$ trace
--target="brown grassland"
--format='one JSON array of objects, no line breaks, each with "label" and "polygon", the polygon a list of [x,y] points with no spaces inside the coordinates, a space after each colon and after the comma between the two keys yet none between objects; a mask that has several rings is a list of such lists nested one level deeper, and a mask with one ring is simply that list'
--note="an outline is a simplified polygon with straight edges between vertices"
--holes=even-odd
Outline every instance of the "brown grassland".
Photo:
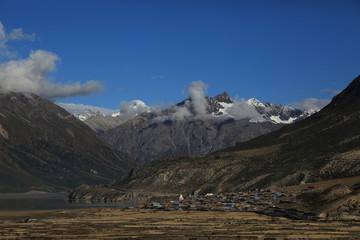
[{"label": "brown grassland", "polygon": [[12,216],[2,213],[2,219],[13,219],[0,222],[0,239],[128,239],[230,239],[234,238],[247,239],[360,239],[360,222],[352,221],[333,221],[329,222],[294,220],[278,217],[272,217],[249,212],[192,211],[168,211],[144,209],[100,208],[83,209],[43,212],[33,212],[38,219],[32,222],[17,221],[16,219],[27,217],[29,213],[19,212]]}]

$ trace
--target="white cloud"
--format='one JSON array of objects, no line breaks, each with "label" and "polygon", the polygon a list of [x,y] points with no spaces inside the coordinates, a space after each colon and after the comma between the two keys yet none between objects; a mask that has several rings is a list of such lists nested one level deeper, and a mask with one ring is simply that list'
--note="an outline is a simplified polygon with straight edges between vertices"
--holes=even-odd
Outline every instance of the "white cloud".
[{"label": "white cloud", "polygon": [[262,118],[261,114],[257,111],[253,105],[250,105],[245,101],[241,99],[241,100],[234,101],[234,104],[227,108],[226,111],[230,116],[237,120],[247,119],[254,120],[258,120],[262,119]]},{"label": "white cloud", "polygon": [[207,112],[208,104],[207,100],[205,95],[208,87],[204,82],[200,81],[195,81],[190,84],[188,91],[191,100],[186,100],[183,105],[177,106],[172,106],[169,111],[165,114],[157,117],[154,121],[163,121],[168,120],[177,121],[181,121],[185,119],[200,119],[204,120],[211,119],[223,120],[227,118],[233,118],[237,120],[245,119],[258,120],[262,119],[262,117],[255,107],[248,104],[242,99],[235,101],[226,108],[226,114],[219,116],[215,116]]},{"label": "white cloud", "polygon": [[195,114],[199,117],[203,117],[208,113],[206,112],[207,106],[207,101],[205,97],[205,94],[207,90],[208,86],[204,83],[201,81],[196,81],[191,83],[188,91],[190,96],[191,102],[191,106],[192,104]]},{"label": "white cloud", "polygon": [[175,107],[175,111],[170,117],[171,120],[176,121],[181,121],[188,118],[192,116],[192,115],[189,110],[189,108],[185,105],[186,106],[179,107]]},{"label": "white cloud", "polygon": [[331,100],[329,99],[320,99],[312,98],[309,98],[296,102],[290,104],[290,105],[305,111],[312,111],[316,110],[316,111],[321,109],[330,103]]},{"label": "white cloud", "polygon": [[4,44],[6,39],[7,39],[7,35],[5,29],[5,28],[1,22],[0,23],[0,44]]},{"label": "white cloud", "polygon": [[320,91],[328,93],[335,95],[339,94],[341,91],[342,90],[338,90],[326,89],[321,89]]},{"label": "white cloud", "polygon": [[34,41],[36,40],[36,36],[35,33],[29,34],[25,34],[21,28],[16,28],[18,29],[14,29],[9,33],[8,38],[10,40],[19,40],[17,41],[23,40]]},{"label": "white cloud", "polygon": [[183,105],[179,106],[174,106],[170,107],[170,111],[166,114],[155,118],[155,121],[164,121],[168,120],[177,121],[181,121],[185,119],[204,119],[209,118],[214,116],[207,113],[207,107],[208,105],[205,96],[208,86],[201,81],[196,81],[191,83],[188,89],[190,100],[186,100]]},{"label": "white cloud", "polygon": [[90,81],[83,84],[78,83],[66,84],[58,84],[54,83],[48,78],[48,74],[56,70],[56,64],[60,59],[58,56],[50,52],[41,50],[31,52],[29,58],[15,61],[10,61],[0,64],[0,92],[5,93],[10,91],[36,94],[48,98],[64,98],[74,96],[86,96],[103,90],[102,85],[97,81]]},{"label": "white cloud", "polygon": [[5,28],[1,21],[0,24],[0,57],[3,58],[13,58],[17,56],[17,52],[9,48],[9,42],[14,41],[21,41],[25,40],[30,41],[35,41],[37,38],[35,34],[36,33],[28,34],[24,33],[22,28],[17,28],[12,30],[8,33],[7,33]]},{"label": "white cloud", "polygon": [[182,106],[176,106],[176,105],[169,108],[168,114],[164,114],[156,117],[154,120],[156,122],[161,122],[169,120],[176,121],[181,121],[187,119],[191,119],[195,116],[190,112],[190,101],[188,100],[186,100],[184,105]]},{"label": "white cloud", "polygon": [[191,104],[192,103],[188,100],[186,100],[182,106],[177,106],[175,105],[172,109],[174,112],[168,117],[167,118],[173,121],[181,121],[185,119],[193,118],[194,117],[193,113],[190,112]]},{"label": "white cloud", "polygon": [[90,105],[77,104],[71,103],[63,103],[57,102],[56,104],[71,113],[76,114],[80,114],[84,112],[86,110],[90,110],[94,112],[99,112],[105,115],[108,115],[113,113],[117,111],[117,110],[98,107]]}]

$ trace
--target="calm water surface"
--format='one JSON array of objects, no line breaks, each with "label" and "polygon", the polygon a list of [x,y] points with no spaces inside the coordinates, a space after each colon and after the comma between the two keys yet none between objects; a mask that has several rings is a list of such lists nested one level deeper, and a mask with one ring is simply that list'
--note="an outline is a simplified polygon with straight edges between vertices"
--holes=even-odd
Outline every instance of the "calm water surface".
[{"label": "calm water surface", "polygon": [[66,193],[49,193],[47,194],[0,194],[0,211],[13,211],[36,210],[45,210],[68,209],[90,207],[104,207],[127,206],[131,207],[138,205],[136,204],[108,203],[109,204],[99,203],[70,203],[64,200]]}]

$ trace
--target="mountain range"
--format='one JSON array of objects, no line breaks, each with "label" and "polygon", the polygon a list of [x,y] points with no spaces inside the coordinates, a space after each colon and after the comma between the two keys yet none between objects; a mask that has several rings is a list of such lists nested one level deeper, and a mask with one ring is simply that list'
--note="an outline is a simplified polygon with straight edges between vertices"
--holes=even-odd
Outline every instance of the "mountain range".
[{"label": "mountain range", "polygon": [[115,189],[121,189],[142,190],[165,193],[178,193],[187,194],[195,192],[199,193],[214,192],[234,192],[257,187],[269,187],[282,186],[345,177],[358,176],[360,172],[360,76],[352,81],[348,87],[332,99],[331,103],[320,111],[303,120],[285,126],[276,131],[258,137],[246,142],[240,143],[235,146],[204,156],[197,155],[176,157],[156,160],[144,165],[137,167],[130,172],[128,176],[121,179],[110,186]]},{"label": "mountain range", "polygon": [[301,120],[309,116],[311,113],[279,104],[263,103],[254,98],[247,101],[235,101],[225,92],[214,97],[204,97],[204,101],[198,99],[194,100],[189,98],[169,108],[159,111],[148,111],[138,115],[113,128],[108,129],[101,134],[103,138],[121,152],[125,152],[139,163],[145,163],[160,158],[165,158],[182,155],[201,154],[207,154],[225,148],[233,146],[238,142],[242,142],[278,129],[287,124]]},{"label": "mountain range", "polygon": [[[95,111],[91,109],[85,109],[85,111],[79,112],[73,112],[74,116],[85,123],[98,133],[103,133],[108,130],[114,128],[118,126],[141,113],[150,112],[150,107],[143,102],[139,100],[134,100],[123,105],[123,109],[120,111],[115,111],[111,113],[105,114],[99,111]],[[69,108],[67,109],[67,104],[59,104],[60,106],[65,108],[71,113],[73,109]]]},{"label": "mountain range", "polygon": [[[226,92],[213,97],[189,98],[171,107],[157,111],[138,100],[126,105],[125,111],[108,116],[91,112],[76,117],[50,101],[32,94],[9,93],[0,95],[0,187],[0,192],[17,192],[31,190],[55,191],[62,190],[83,184],[99,184],[108,183],[114,179],[121,179],[112,183],[111,187],[118,189],[141,189],[145,186],[151,191],[172,192],[182,192],[230,191],[258,186],[277,186],[342,176],[352,176],[358,174],[357,155],[358,133],[358,92],[360,79],[356,78],[344,91],[334,98],[332,103],[319,112],[313,111],[308,112],[276,104],[263,103],[256,99],[242,100],[233,100]],[[114,120],[113,126],[103,130],[100,122],[101,117]],[[91,120],[99,126],[97,133],[91,128],[85,123]],[[137,167],[132,157],[138,163],[149,163]]]},{"label": "mountain range", "polygon": [[[207,112],[211,118],[207,119],[196,117],[191,99],[187,99],[172,108],[157,112],[151,111],[149,107],[139,100],[133,101],[126,105],[126,111],[105,115],[98,112],[86,111],[80,114],[71,114],[51,101],[32,94],[11,93],[0,95],[0,151],[1,155],[0,164],[0,192],[18,192],[31,190],[56,191],[76,186],[83,183],[88,184],[103,184],[126,174],[135,166],[134,161],[123,151],[116,150],[98,135],[106,136],[112,129],[116,129],[120,126],[125,127],[146,118],[145,128],[149,128],[154,118],[163,118],[172,117],[179,109],[186,108],[192,115],[180,121],[174,119],[161,121],[157,124],[166,128],[172,125],[171,130],[194,134],[201,133],[205,126],[207,132],[220,130],[223,135],[217,147],[203,151],[209,146],[203,143],[213,141],[208,134],[203,135],[203,142],[198,142],[199,153],[206,153],[235,143],[231,133],[239,126],[246,124],[258,126],[247,130],[247,134],[252,137],[275,129],[283,125],[276,124],[266,113],[270,106],[277,110],[278,118],[287,121],[299,115],[299,111],[270,104],[266,105],[251,99],[246,104],[253,104],[263,112],[264,120],[249,122],[249,119],[236,120],[227,117],[228,111],[235,102],[225,93],[213,98],[207,98]],[[154,127],[150,141],[143,153],[135,146],[129,147],[129,153],[139,152],[143,154],[148,154],[150,149],[155,149],[159,142],[152,140],[159,134],[156,130],[161,128]],[[189,146],[193,147],[194,142],[188,142],[186,146],[179,144],[180,151],[169,150],[168,155],[173,156],[178,154],[189,153]],[[131,142],[126,136],[130,137],[134,132],[128,135],[121,133],[122,138]],[[161,151],[159,155],[154,155],[151,159],[161,156],[168,156]],[[175,138],[179,137],[181,143],[182,137],[175,135],[170,136]],[[140,133],[137,139],[144,137]],[[167,140],[163,146],[168,146]],[[132,131],[131,127],[127,130]]]}]

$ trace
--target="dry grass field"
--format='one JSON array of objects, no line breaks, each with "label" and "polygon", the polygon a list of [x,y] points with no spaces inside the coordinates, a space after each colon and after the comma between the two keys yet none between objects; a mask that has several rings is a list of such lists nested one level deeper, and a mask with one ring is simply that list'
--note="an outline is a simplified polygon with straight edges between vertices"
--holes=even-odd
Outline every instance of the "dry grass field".
[{"label": "dry grass field", "polygon": [[[360,222],[333,221],[329,222],[319,222],[292,220],[276,217],[272,217],[249,212],[192,211],[168,211],[141,209],[101,208],[90,208],[82,209],[47,212],[35,212],[39,218],[32,222],[25,222],[14,220],[17,216],[12,216],[13,220],[3,220],[0,224],[0,239],[118,239],[360,239]],[[21,211],[16,218],[23,218]]]}]

